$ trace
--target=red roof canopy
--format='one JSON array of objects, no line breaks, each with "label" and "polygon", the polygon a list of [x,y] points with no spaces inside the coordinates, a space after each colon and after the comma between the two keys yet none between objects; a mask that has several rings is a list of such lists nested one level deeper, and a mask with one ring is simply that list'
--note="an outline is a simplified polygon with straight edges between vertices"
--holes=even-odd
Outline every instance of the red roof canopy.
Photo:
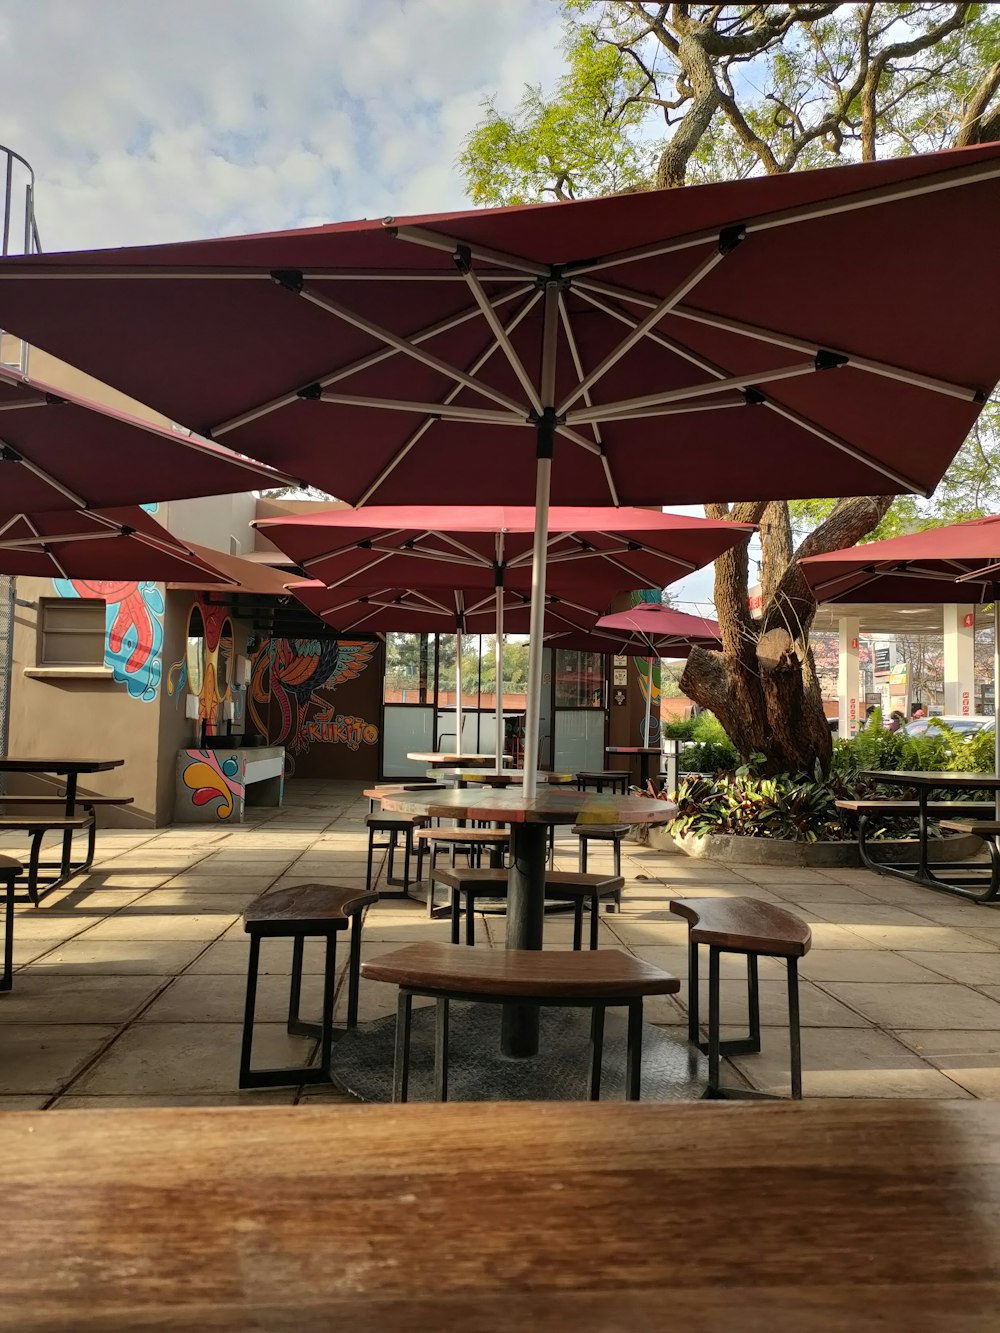
[{"label": "red roof canopy", "polygon": [[1000,579],[1000,517],[988,517],[843,549],[804,559],[801,563],[802,572],[819,601],[914,603],[993,602]]},{"label": "red roof canopy", "polygon": [[[530,591],[535,509],[527,507],[475,506],[367,506],[361,510],[327,510],[260,521],[255,525],[313,577],[331,586],[347,585],[357,589],[383,588],[493,590],[499,568],[505,589]],[[547,589],[554,594],[583,596],[599,615],[615,592],[633,588],[662,587],[713,560],[725,550],[750,538],[753,527],[643,509],[593,509],[552,507],[548,516]]]},{"label": "red roof canopy", "polygon": [[[821,481],[843,495],[932,490],[956,452],[1000,373],[994,314],[1000,306],[1000,265],[968,237],[991,234],[1000,220],[1000,144],[951,152],[581,202],[347,223],[292,232],[107,251],[14,258],[0,263],[0,324],[220,441],[300,476],[351,502],[420,503],[477,497],[532,503],[539,413],[556,432],[552,498],[558,503],[641,503],[814,496]],[[539,375],[547,302],[553,314],[554,401],[542,403]]]}]

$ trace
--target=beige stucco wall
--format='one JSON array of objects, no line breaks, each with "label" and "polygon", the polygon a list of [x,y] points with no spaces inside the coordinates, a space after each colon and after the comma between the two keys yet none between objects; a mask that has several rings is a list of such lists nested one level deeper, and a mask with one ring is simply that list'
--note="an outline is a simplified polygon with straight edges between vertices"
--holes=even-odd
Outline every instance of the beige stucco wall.
[{"label": "beige stucco wall", "polygon": [[[18,578],[15,614],[9,748],[9,754],[30,757],[92,757],[125,759],[124,767],[80,778],[80,793],[135,797],[133,806],[101,811],[100,822],[117,826],[150,826],[157,815],[156,753],[160,711],[158,701],[147,703],[129,697],[125,686],[114,681],[110,672],[98,678],[93,672],[75,677],[70,674],[38,679],[24,673],[37,667],[37,609],[39,598],[54,595],[50,580]],[[59,779],[44,780],[12,775],[7,781],[10,793],[52,790]]]}]

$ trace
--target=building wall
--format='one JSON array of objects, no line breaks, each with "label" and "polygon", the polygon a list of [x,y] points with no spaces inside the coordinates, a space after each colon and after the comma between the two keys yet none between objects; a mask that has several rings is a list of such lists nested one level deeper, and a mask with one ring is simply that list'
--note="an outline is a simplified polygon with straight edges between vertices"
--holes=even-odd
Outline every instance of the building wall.
[{"label": "building wall", "polygon": [[[160,682],[155,662],[147,659],[145,676],[127,669],[135,654],[127,637],[113,664],[100,668],[38,668],[38,599],[56,595],[51,580],[18,578],[15,619],[9,748],[11,754],[29,757],[92,757],[125,759],[124,767],[81,778],[80,793],[134,797],[134,805],[102,812],[102,823],[127,826],[149,826],[157,821],[158,810],[156,762]],[[154,614],[138,592],[137,600],[112,603],[108,624],[134,623],[130,617]],[[51,792],[59,781],[10,775],[7,789],[13,793]]]}]

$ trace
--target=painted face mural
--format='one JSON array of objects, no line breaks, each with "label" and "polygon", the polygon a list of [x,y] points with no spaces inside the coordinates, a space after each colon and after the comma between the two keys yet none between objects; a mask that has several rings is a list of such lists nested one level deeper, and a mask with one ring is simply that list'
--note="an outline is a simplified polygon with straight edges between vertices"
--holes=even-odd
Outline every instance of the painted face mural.
[{"label": "painted face mural", "polygon": [[153,582],[72,579],[52,581],[57,596],[104,599],[106,603],[105,665],[112,669],[114,680],[124,684],[130,697],[152,703],[158,695],[162,673],[162,658],[164,598],[162,589]]},{"label": "painted face mural", "polygon": [[226,607],[209,604],[199,594],[188,612],[185,656],[170,665],[167,682],[168,694],[177,697],[178,705],[185,692],[196,695],[199,700],[199,720],[206,722],[213,731],[220,729],[223,703],[234,703],[233,729],[242,729],[243,691],[234,687],[234,640],[233,627]]},{"label": "painted face mural", "polygon": [[[362,744],[377,744],[378,727],[361,719],[337,715],[333,700],[318,693],[322,689],[327,695],[338,686],[359,676],[369,663],[377,647],[376,643],[332,640],[274,639],[264,643],[254,659],[249,707],[254,722],[274,745],[284,744],[290,753],[300,752],[314,741],[341,742],[356,750]],[[269,705],[273,701],[280,717],[277,725],[268,726]]]}]

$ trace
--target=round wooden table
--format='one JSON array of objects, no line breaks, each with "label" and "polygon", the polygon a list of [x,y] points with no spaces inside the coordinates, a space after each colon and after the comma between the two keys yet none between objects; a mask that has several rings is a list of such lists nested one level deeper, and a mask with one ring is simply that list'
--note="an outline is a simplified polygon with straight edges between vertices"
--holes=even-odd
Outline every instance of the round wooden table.
[{"label": "round wooden table", "polygon": [[[453,782],[460,788],[472,784],[485,785],[497,788],[521,785],[524,779],[524,769],[508,769],[498,770],[494,768],[470,769],[457,767],[451,768],[428,769],[427,777]],[[567,773],[556,773],[540,770],[536,775],[537,783],[559,786],[575,783],[575,775]]]},{"label": "round wooden table", "polygon": [[[382,796],[383,809],[423,814],[432,818],[474,819],[511,825],[511,864],[508,883],[506,941],[508,949],[542,949],[548,831],[551,826],[582,824],[664,824],[673,818],[677,807],[670,801],[552,788],[547,785],[530,799],[519,788],[430,791],[398,791]],[[505,1055],[533,1056],[538,1050],[538,1008],[513,1004],[504,1009],[502,1044]]]},{"label": "round wooden table", "polygon": [[481,768],[495,765],[495,754],[459,754],[452,752],[408,752],[407,758],[412,761],[420,763],[425,763],[431,768],[452,767],[458,765],[469,767]]},{"label": "round wooden table", "polygon": [[638,756],[639,760],[641,786],[645,789],[649,776],[649,762],[651,757],[662,754],[662,749],[661,745],[651,746],[629,746],[607,746],[605,751],[608,756]]}]

